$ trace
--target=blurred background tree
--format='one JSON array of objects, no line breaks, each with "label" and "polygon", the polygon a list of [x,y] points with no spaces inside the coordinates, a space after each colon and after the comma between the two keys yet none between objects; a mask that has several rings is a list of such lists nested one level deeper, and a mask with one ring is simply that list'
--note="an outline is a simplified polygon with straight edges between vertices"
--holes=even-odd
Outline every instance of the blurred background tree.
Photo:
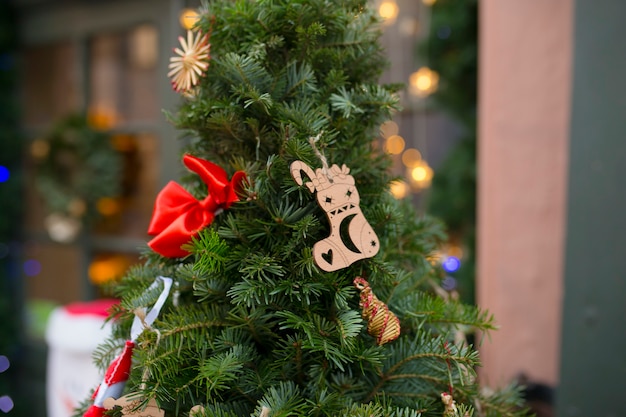
[{"label": "blurred background tree", "polygon": [[437,0],[431,7],[430,32],[418,46],[417,52],[439,76],[438,90],[431,95],[435,107],[448,114],[459,123],[463,132],[461,140],[450,150],[448,155],[434,175],[430,192],[428,210],[431,214],[443,220],[452,241],[463,247],[463,261],[458,271],[451,273],[457,281],[460,295],[467,302],[475,302],[475,246],[476,202],[476,143],[478,51],[478,0]]}]

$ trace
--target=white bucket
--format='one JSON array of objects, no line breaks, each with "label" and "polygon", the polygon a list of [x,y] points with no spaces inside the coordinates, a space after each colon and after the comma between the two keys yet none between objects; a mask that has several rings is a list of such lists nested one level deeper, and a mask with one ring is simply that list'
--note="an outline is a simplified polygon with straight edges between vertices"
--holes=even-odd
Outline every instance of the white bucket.
[{"label": "white bucket", "polygon": [[108,310],[117,300],[97,300],[91,302],[75,303],[55,309],[50,316],[46,329],[46,341],[48,345],[47,372],[46,383],[47,413],[48,417],[71,417],[76,407],[88,397],[91,391],[96,388],[101,381],[103,374],[93,363],[92,355],[98,345],[111,335],[111,323],[105,323],[105,319],[108,315]]}]

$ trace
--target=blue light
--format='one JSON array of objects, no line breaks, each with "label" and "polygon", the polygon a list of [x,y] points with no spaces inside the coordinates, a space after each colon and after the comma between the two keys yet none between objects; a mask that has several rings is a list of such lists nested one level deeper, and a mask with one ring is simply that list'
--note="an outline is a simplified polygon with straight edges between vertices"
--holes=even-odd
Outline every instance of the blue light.
[{"label": "blue light", "polygon": [[10,367],[10,363],[8,358],[6,356],[2,355],[0,355],[0,373],[4,372],[5,371]]},{"label": "blue light", "polygon": [[[13,409],[14,405],[12,400],[9,396],[5,395],[0,397],[0,411],[7,413]],[[5,355],[0,355],[0,373],[4,372],[9,368],[10,364],[9,360]]]},{"label": "blue light", "polygon": [[9,396],[5,395],[1,397],[0,398],[0,411],[7,413],[13,409],[14,405],[13,401],[12,400]]},{"label": "blue light", "polygon": [[9,169],[4,166],[0,165],[0,183],[2,182],[6,182],[9,178],[10,177],[10,173]]},{"label": "blue light", "polygon": [[442,288],[447,291],[453,291],[457,286],[457,281],[454,277],[450,276],[446,276],[443,280],[441,284]]},{"label": "blue light", "polygon": [[41,265],[39,261],[32,259],[25,261],[23,265],[23,269],[25,274],[32,277],[38,275],[41,271]]},{"label": "blue light", "polygon": [[456,271],[460,268],[461,264],[459,259],[453,256],[449,256],[443,261],[442,265],[445,271],[451,273]]}]

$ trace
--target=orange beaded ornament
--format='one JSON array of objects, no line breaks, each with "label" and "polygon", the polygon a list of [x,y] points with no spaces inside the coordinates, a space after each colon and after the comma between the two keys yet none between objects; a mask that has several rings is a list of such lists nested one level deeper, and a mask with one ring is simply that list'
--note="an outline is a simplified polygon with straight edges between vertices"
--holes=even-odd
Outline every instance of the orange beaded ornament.
[{"label": "orange beaded ornament", "polygon": [[376,338],[376,344],[381,345],[399,338],[400,333],[400,323],[398,318],[394,313],[389,310],[388,306],[376,297],[367,281],[360,277],[356,277],[353,282],[355,286],[360,292],[360,300],[359,304],[362,309],[362,317],[368,321],[368,333]]}]

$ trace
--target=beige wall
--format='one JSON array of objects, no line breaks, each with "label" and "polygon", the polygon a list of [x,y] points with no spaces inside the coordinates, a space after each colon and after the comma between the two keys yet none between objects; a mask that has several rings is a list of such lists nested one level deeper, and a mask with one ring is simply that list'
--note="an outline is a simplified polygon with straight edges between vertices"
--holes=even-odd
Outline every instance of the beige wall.
[{"label": "beige wall", "polygon": [[573,23],[573,0],[481,0],[480,5],[479,109],[478,154],[478,245],[477,296],[479,305],[493,312],[500,328],[484,341],[481,350],[484,367],[480,371],[484,383],[493,386],[502,386],[522,371],[532,379],[554,384],[558,379],[566,199]]}]

